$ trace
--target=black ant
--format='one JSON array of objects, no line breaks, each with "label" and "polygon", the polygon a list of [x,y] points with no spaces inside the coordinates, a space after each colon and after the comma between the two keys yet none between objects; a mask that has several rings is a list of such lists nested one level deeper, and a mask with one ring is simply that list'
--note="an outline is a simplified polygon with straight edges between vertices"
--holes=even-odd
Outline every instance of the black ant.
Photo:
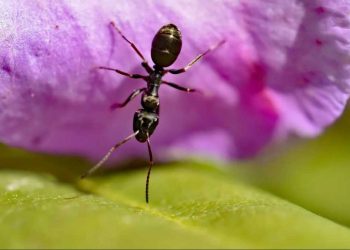
[{"label": "black ant", "polygon": [[93,167],[80,178],[84,178],[92,173],[102,165],[118,147],[135,137],[141,143],[147,142],[150,162],[147,175],[145,194],[147,204],[149,200],[149,180],[152,166],[154,165],[150,141],[150,137],[155,130],[159,122],[159,98],[158,93],[161,83],[179,90],[187,92],[195,92],[195,89],[187,88],[174,83],[162,80],[163,76],[168,73],[175,74],[179,74],[185,72],[195,63],[202,58],[205,54],[223,44],[226,40],[223,40],[216,45],[208,49],[203,53],[199,55],[183,68],[177,69],[163,69],[174,63],[181,51],[182,43],[181,33],[177,26],[173,24],[164,25],[156,34],[152,42],[151,56],[154,63],[153,70],[134,43],[127,39],[115,24],[112,22],[110,23],[126,42],[129,43],[134,50],[142,60],[141,64],[148,74],[147,76],[138,74],[131,74],[117,69],[106,67],[99,67],[99,69],[110,70],[133,79],[142,79],[147,82],[147,87],[134,90],[124,102],[111,105],[111,109],[121,108],[125,106],[138,95],[142,94],[141,102],[142,108],[135,112],[133,120],[133,129],[134,133],[130,135],[110,149],[106,155]]}]

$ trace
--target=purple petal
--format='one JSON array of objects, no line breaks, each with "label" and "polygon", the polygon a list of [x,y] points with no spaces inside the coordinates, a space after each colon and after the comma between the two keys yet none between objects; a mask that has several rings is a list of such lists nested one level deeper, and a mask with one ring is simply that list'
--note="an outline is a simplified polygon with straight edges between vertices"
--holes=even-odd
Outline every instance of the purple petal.
[{"label": "purple petal", "polygon": [[[144,82],[126,78],[113,72],[96,70],[96,66],[108,66],[134,73],[143,73],[140,60],[128,44],[108,24],[113,20],[130,40],[134,41],[150,62],[149,52],[153,36],[162,25],[173,21],[181,30],[183,37],[183,50],[173,68],[183,67],[198,54],[223,39],[227,40],[226,44],[212,52],[182,75],[166,76],[167,80],[199,89],[206,94],[188,94],[163,86],[160,91],[161,105],[160,125],[152,138],[156,158],[160,157],[198,154],[223,158],[251,157],[272,141],[292,133],[304,136],[312,136],[319,133],[340,115],[349,96],[349,42],[350,38],[349,1],[291,0],[257,1],[92,1],[0,1],[0,29],[2,40],[0,44],[0,138],[3,142],[33,150],[63,153],[73,153],[99,158],[109,147],[132,133],[132,114],[140,107],[139,100],[135,100],[126,107],[111,112],[109,108],[113,103],[123,101],[133,89],[144,86]],[[125,145],[115,155],[120,157],[137,156],[146,156],[146,147],[133,141]]]}]

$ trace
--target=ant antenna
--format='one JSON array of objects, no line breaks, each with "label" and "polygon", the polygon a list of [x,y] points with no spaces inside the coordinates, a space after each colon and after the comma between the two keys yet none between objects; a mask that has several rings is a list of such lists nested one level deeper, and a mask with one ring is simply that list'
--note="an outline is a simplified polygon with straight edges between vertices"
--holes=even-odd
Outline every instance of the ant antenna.
[{"label": "ant antenna", "polygon": [[117,148],[125,143],[134,137],[139,133],[139,130],[130,135],[120,142],[113,146],[101,160],[94,166],[84,174],[81,176],[81,180],[82,179],[90,175],[103,165],[108,159],[110,156]]},{"label": "ant antenna", "polygon": [[148,136],[147,143],[147,145],[148,149],[150,162],[148,163],[150,163],[147,174],[146,181],[145,195],[146,203],[149,203],[149,183],[151,171],[152,167],[154,163],[153,161],[153,157],[150,141]]}]

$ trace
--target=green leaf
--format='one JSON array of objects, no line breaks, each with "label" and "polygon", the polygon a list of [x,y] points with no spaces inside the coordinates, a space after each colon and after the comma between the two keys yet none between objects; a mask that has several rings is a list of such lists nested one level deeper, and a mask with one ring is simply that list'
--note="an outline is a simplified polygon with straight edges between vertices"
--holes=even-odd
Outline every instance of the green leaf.
[{"label": "green leaf", "polygon": [[125,171],[111,172],[81,181],[78,177],[83,168],[87,168],[90,164],[73,158],[55,157],[26,153],[16,150],[3,148],[1,162],[3,169],[0,173],[0,216],[1,220],[0,233],[0,248],[303,248],[350,248],[350,233],[349,229],[254,187],[240,182],[238,178],[224,170],[193,162],[184,162],[165,165],[156,165],[152,174],[150,204],[144,203],[145,168]]},{"label": "green leaf", "polygon": [[309,140],[299,140],[289,147],[278,150],[274,149],[274,155],[266,154],[257,161],[238,165],[232,170],[237,174],[244,178],[251,183],[301,206],[307,209],[344,225],[350,227],[350,201],[349,197],[350,189],[350,135],[349,131],[350,125],[350,109],[348,109],[341,119],[333,126],[326,131],[326,133],[315,139]]}]

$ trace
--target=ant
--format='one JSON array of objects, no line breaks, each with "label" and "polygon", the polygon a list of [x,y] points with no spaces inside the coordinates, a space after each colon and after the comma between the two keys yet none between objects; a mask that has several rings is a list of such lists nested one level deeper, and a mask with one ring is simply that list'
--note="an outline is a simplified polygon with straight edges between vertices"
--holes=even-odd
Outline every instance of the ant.
[{"label": "ant", "polygon": [[160,105],[158,92],[161,84],[167,85],[181,91],[190,92],[198,91],[195,89],[187,88],[174,83],[162,80],[163,76],[168,73],[175,74],[179,74],[185,72],[195,63],[208,53],[223,44],[225,40],[220,41],[217,45],[211,47],[196,57],[187,65],[183,68],[177,69],[164,69],[174,63],[180,53],[182,45],[182,39],[180,30],[173,24],[168,24],[161,27],[154,37],[152,42],[151,57],[154,65],[152,70],[145,58],[135,45],[128,38],[127,39],[114,22],[109,23],[133,49],[142,60],[141,66],[147,71],[148,75],[132,74],[116,69],[102,66],[97,68],[100,69],[114,71],[129,78],[138,79],[142,79],[147,82],[147,87],[134,90],[123,103],[115,103],[111,105],[111,110],[124,107],[132,100],[139,95],[142,94],[141,102],[142,108],[135,112],[133,120],[133,133],[120,142],[113,146],[101,160],[80,178],[84,178],[91,174],[103,164],[117,148],[133,138],[142,143],[147,142],[150,163],[147,174],[146,182],[145,195],[146,203],[149,203],[149,182],[151,170],[154,163],[150,140],[150,137],[155,130],[159,122],[159,107]]}]

